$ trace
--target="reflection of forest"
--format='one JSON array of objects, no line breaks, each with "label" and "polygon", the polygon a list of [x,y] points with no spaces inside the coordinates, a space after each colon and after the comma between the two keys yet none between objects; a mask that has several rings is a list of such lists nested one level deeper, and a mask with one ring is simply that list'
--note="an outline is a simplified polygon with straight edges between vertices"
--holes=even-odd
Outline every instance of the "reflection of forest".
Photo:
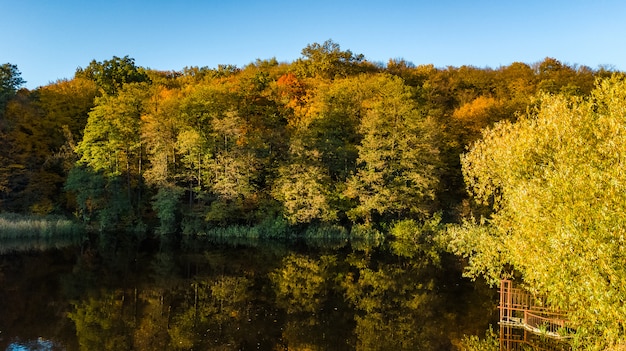
[{"label": "reflection of forest", "polygon": [[[43,337],[63,345],[68,350],[146,350],[189,349],[390,350],[451,350],[464,334],[477,334],[484,330],[496,310],[492,291],[460,279],[460,271],[444,258],[438,262],[422,257],[407,258],[379,248],[354,250],[345,243],[343,248],[328,250],[308,247],[301,251],[280,245],[257,247],[212,247],[190,253],[163,252],[152,255],[137,254],[132,250],[86,251],[81,255],[71,250],[0,258],[5,286],[0,291],[0,308],[7,312],[0,316],[0,325],[13,324],[13,328],[3,329],[3,336],[17,335],[34,340]],[[41,282],[52,291],[28,288]],[[5,349],[12,340],[0,340],[0,349]],[[39,301],[26,308],[26,301]],[[18,272],[23,272],[22,280],[17,278]],[[6,308],[5,302],[12,304],[14,308]]]}]

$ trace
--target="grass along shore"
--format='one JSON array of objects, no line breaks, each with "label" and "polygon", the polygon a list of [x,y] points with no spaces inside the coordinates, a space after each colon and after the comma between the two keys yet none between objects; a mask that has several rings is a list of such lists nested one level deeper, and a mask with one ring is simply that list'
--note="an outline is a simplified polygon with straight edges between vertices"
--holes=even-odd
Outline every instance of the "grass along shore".
[{"label": "grass along shore", "polygon": [[63,217],[53,216],[46,216],[24,215],[9,213],[0,213],[0,240],[7,239],[32,238],[49,239],[47,238],[72,236],[81,233],[83,229],[81,225]]}]

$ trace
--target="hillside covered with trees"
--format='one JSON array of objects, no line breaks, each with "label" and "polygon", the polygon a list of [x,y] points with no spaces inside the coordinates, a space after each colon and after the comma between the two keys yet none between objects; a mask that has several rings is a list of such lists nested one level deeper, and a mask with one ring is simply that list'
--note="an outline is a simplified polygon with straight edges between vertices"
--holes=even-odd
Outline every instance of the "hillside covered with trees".
[{"label": "hillside covered with trees", "polygon": [[623,72],[568,65],[549,57],[535,64],[517,63],[497,68],[417,66],[401,59],[378,65],[329,41],[304,47],[301,58],[289,64],[263,59],[245,66],[187,67],[181,71],[157,71],[138,66],[131,57],[117,57],[78,68],[74,77],[31,90],[19,89],[23,83],[16,65],[4,64],[0,76],[0,212],[67,215],[100,232],[125,230],[163,238],[203,234],[225,228],[257,228],[265,236],[280,236],[288,230],[298,233],[314,227],[349,233],[354,238],[375,231],[423,243],[422,233],[442,223],[452,224],[440,234],[448,249],[468,259],[468,274],[496,280],[503,276],[520,277],[533,292],[548,295],[552,304],[570,312],[583,344],[596,349],[625,342],[626,256],[624,252],[624,182],[626,90]]},{"label": "hillside covered with trees", "polygon": [[403,60],[390,60],[386,65],[374,64],[332,42],[308,45],[298,60],[289,64],[263,59],[242,68],[226,65],[215,68],[188,67],[181,71],[155,71],[138,66],[131,57],[115,58],[78,68],[74,77],[32,90],[18,89],[22,82],[16,66],[4,64],[0,127],[2,147],[0,198],[1,211],[44,214],[53,213],[73,214],[100,229],[140,227],[155,228],[163,234],[236,224],[253,225],[269,219],[286,219],[289,224],[332,223],[349,227],[353,224],[389,222],[408,218],[423,220],[440,210],[448,220],[455,220],[468,211],[458,156],[479,136],[482,129],[502,120],[514,121],[533,104],[533,97],[540,92],[588,96],[596,79],[612,74],[608,71],[568,66],[550,57],[534,65],[518,63],[496,69],[468,67],[435,68],[431,65],[417,66]]}]

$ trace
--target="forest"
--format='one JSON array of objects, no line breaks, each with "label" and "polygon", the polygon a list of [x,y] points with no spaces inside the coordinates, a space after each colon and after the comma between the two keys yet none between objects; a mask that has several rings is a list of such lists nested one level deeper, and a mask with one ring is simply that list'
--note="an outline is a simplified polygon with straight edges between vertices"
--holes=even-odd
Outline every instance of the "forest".
[{"label": "forest", "polygon": [[383,63],[371,62],[329,40],[305,46],[299,59],[289,63],[260,59],[246,66],[186,67],[180,71],[157,71],[137,65],[132,57],[116,57],[77,68],[74,76],[31,90],[25,89],[17,65],[6,63],[0,70],[0,213],[65,216],[77,220],[95,233],[124,232],[135,236],[171,240],[184,236],[221,235],[268,237],[328,236],[408,238],[417,245],[429,240],[466,260],[466,275],[495,281],[502,277],[517,277],[533,291],[548,295],[552,304],[570,312],[580,345],[594,350],[626,343],[626,244],[624,239],[626,195],[626,82],[622,71],[565,64],[552,57],[532,64],[518,62],[497,68],[420,66],[399,58]]}]

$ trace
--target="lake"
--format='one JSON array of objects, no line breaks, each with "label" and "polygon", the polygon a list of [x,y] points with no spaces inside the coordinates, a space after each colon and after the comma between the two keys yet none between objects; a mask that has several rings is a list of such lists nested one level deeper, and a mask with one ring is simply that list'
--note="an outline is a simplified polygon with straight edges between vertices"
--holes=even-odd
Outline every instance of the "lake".
[{"label": "lake", "polygon": [[497,326],[497,290],[461,277],[462,268],[456,257],[392,250],[389,246],[346,242],[289,243],[246,241],[235,243],[199,241],[186,241],[174,250],[128,245],[117,243],[98,246],[36,247],[24,251],[0,250],[0,350],[372,350],[456,350],[464,335],[484,335],[490,324]]}]

